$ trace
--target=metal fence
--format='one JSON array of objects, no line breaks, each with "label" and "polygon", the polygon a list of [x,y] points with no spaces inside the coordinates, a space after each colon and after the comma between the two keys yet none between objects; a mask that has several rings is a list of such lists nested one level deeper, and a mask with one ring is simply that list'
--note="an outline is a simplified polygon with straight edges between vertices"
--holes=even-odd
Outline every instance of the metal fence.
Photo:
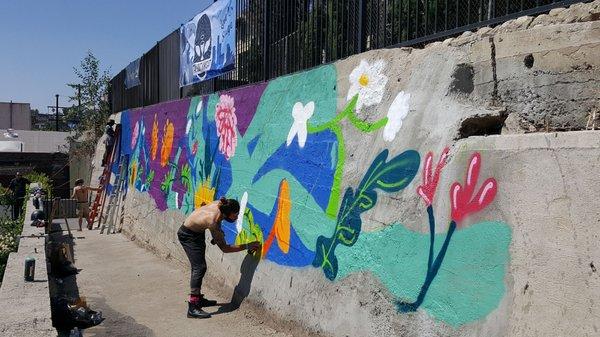
[{"label": "metal fence", "polygon": [[236,35],[236,69],[216,78],[181,88],[179,86],[179,32],[175,31],[156,44],[152,49],[142,56],[140,64],[140,85],[126,90],[124,85],[125,71],[121,72],[112,79],[110,97],[113,112],[195,95],[206,94],[268,80],[283,75],[314,67],[372,49],[406,46],[418,46],[480,27],[499,24],[523,15],[534,15],[582,1],[572,0],[557,1],[553,0],[237,0]]}]

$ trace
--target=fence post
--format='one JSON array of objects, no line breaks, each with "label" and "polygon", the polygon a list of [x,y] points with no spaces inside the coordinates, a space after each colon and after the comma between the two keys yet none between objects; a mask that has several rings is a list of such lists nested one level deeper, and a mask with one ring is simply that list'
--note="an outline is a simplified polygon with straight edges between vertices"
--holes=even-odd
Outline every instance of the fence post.
[{"label": "fence post", "polygon": [[263,32],[262,36],[263,44],[263,80],[266,81],[269,79],[269,42],[268,40],[269,36],[268,32],[270,28],[270,21],[268,13],[269,4],[270,0],[263,0]]},{"label": "fence post", "polygon": [[359,0],[358,23],[357,44],[358,48],[357,53],[360,53],[365,51],[364,30],[365,21],[366,13],[366,0]]}]

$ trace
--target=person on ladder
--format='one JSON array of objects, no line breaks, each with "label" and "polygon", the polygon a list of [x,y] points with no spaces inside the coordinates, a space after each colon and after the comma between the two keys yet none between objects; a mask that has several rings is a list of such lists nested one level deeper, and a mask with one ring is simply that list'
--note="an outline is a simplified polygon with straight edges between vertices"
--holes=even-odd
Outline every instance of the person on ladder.
[{"label": "person on ladder", "polygon": [[104,140],[105,148],[105,152],[103,157],[101,166],[104,167],[108,164],[107,161],[109,160],[112,149],[115,143],[115,129],[114,131],[113,126],[115,123],[114,119],[110,119],[107,123],[105,127],[105,133],[106,137]]},{"label": "person on ladder", "polygon": [[191,213],[186,219],[177,232],[178,238],[191,264],[190,296],[189,297],[187,317],[192,318],[208,318],[212,316],[201,308],[203,307],[216,305],[217,301],[205,299],[201,291],[202,281],[207,269],[205,257],[206,242],[205,241],[205,231],[210,230],[214,243],[225,253],[231,253],[247,250],[252,254],[260,249],[260,242],[255,242],[239,245],[230,245],[225,242],[224,234],[221,228],[221,223],[224,219],[229,222],[236,222],[240,209],[239,203],[235,200],[222,197],[220,200],[202,206]]},{"label": "person on ladder", "polygon": [[77,203],[77,212],[79,224],[79,231],[82,231],[82,221],[84,216],[87,223],[87,229],[92,229],[92,225],[89,220],[89,192],[90,190],[98,192],[101,191],[101,188],[95,188],[88,186],[84,186],[84,179],[77,179],[75,182],[75,186],[71,198],[76,199]]}]

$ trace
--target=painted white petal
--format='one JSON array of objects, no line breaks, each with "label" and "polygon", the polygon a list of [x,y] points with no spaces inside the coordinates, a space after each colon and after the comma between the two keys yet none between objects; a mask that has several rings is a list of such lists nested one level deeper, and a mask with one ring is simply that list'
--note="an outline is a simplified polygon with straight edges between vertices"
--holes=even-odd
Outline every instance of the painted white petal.
[{"label": "painted white petal", "polygon": [[305,123],[301,123],[303,124],[298,125],[298,133],[297,131],[298,137],[298,141],[300,148],[303,148],[305,145],[307,137],[307,126]]},{"label": "painted white petal", "polygon": [[294,123],[290,129],[289,133],[288,133],[286,145],[289,147],[293,140],[295,136],[298,132],[298,126],[296,122],[294,122]]},{"label": "painted white petal", "polygon": [[191,130],[192,120],[190,119],[189,118],[186,126],[186,132],[184,133],[189,134],[190,128]]},{"label": "painted white petal", "polygon": [[[355,95],[359,93],[359,86],[356,82],[356,84],[352,84],[349,89],[348,92],[347,96],[347,100],[351,100]],[[359,98],[360,100],[360,97]]]},{"label": "painted white petal", "polygon": [[240,210],[236,224],[237,233],[239,234],[242,230],[243,223],[244,219],[244,213],[247,205],[248,197],[248,193],[244,192],[242,197],[240,201]]},{"label": "painted white petal", "polygon": [[304,108],[304,121],[305,121],[312,117],[315,107],[314,101],[309,101]]},{"label": "painted white petal", "polygon": [[196,115],[200,115],[199,114],[202,110],[203,106],[203,102],[202,99],[200,99],[196,108]]},{"label": "painted white petal", "polygon": [[300,102],[296,102],[293,107],[292,111],[292,115],[295,121],[300,120],[304,112],[304,107],[302,103]]}]

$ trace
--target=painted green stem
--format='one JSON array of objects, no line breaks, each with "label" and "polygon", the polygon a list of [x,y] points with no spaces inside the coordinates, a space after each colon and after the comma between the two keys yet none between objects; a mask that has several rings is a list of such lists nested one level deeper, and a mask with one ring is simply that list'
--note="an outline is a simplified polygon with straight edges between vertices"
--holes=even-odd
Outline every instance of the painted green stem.
[{"label": "painted green stem", "polygon": [[329,201],[325,213],[331,218],[336,218],[341,191],[341,183],[345,161],[345,151],[344,140],[341,127],[340,122],[347,117],[350,122],[359,130],[363,132],[372,132],[380,129],[386,125],[388,121],[387,116],[381,119],[372,123],[365,122],[356,116],[355,109],[358,98],[358,94],[351,99],[343,110],[333,119],[323,124],[315,126],[308,124],[307,129],[308,133],[315,133],[324,131],[328,129],[335,133],[338,143],[337,155],[338,155],[336,167],[334,174],[333,184]]}]

